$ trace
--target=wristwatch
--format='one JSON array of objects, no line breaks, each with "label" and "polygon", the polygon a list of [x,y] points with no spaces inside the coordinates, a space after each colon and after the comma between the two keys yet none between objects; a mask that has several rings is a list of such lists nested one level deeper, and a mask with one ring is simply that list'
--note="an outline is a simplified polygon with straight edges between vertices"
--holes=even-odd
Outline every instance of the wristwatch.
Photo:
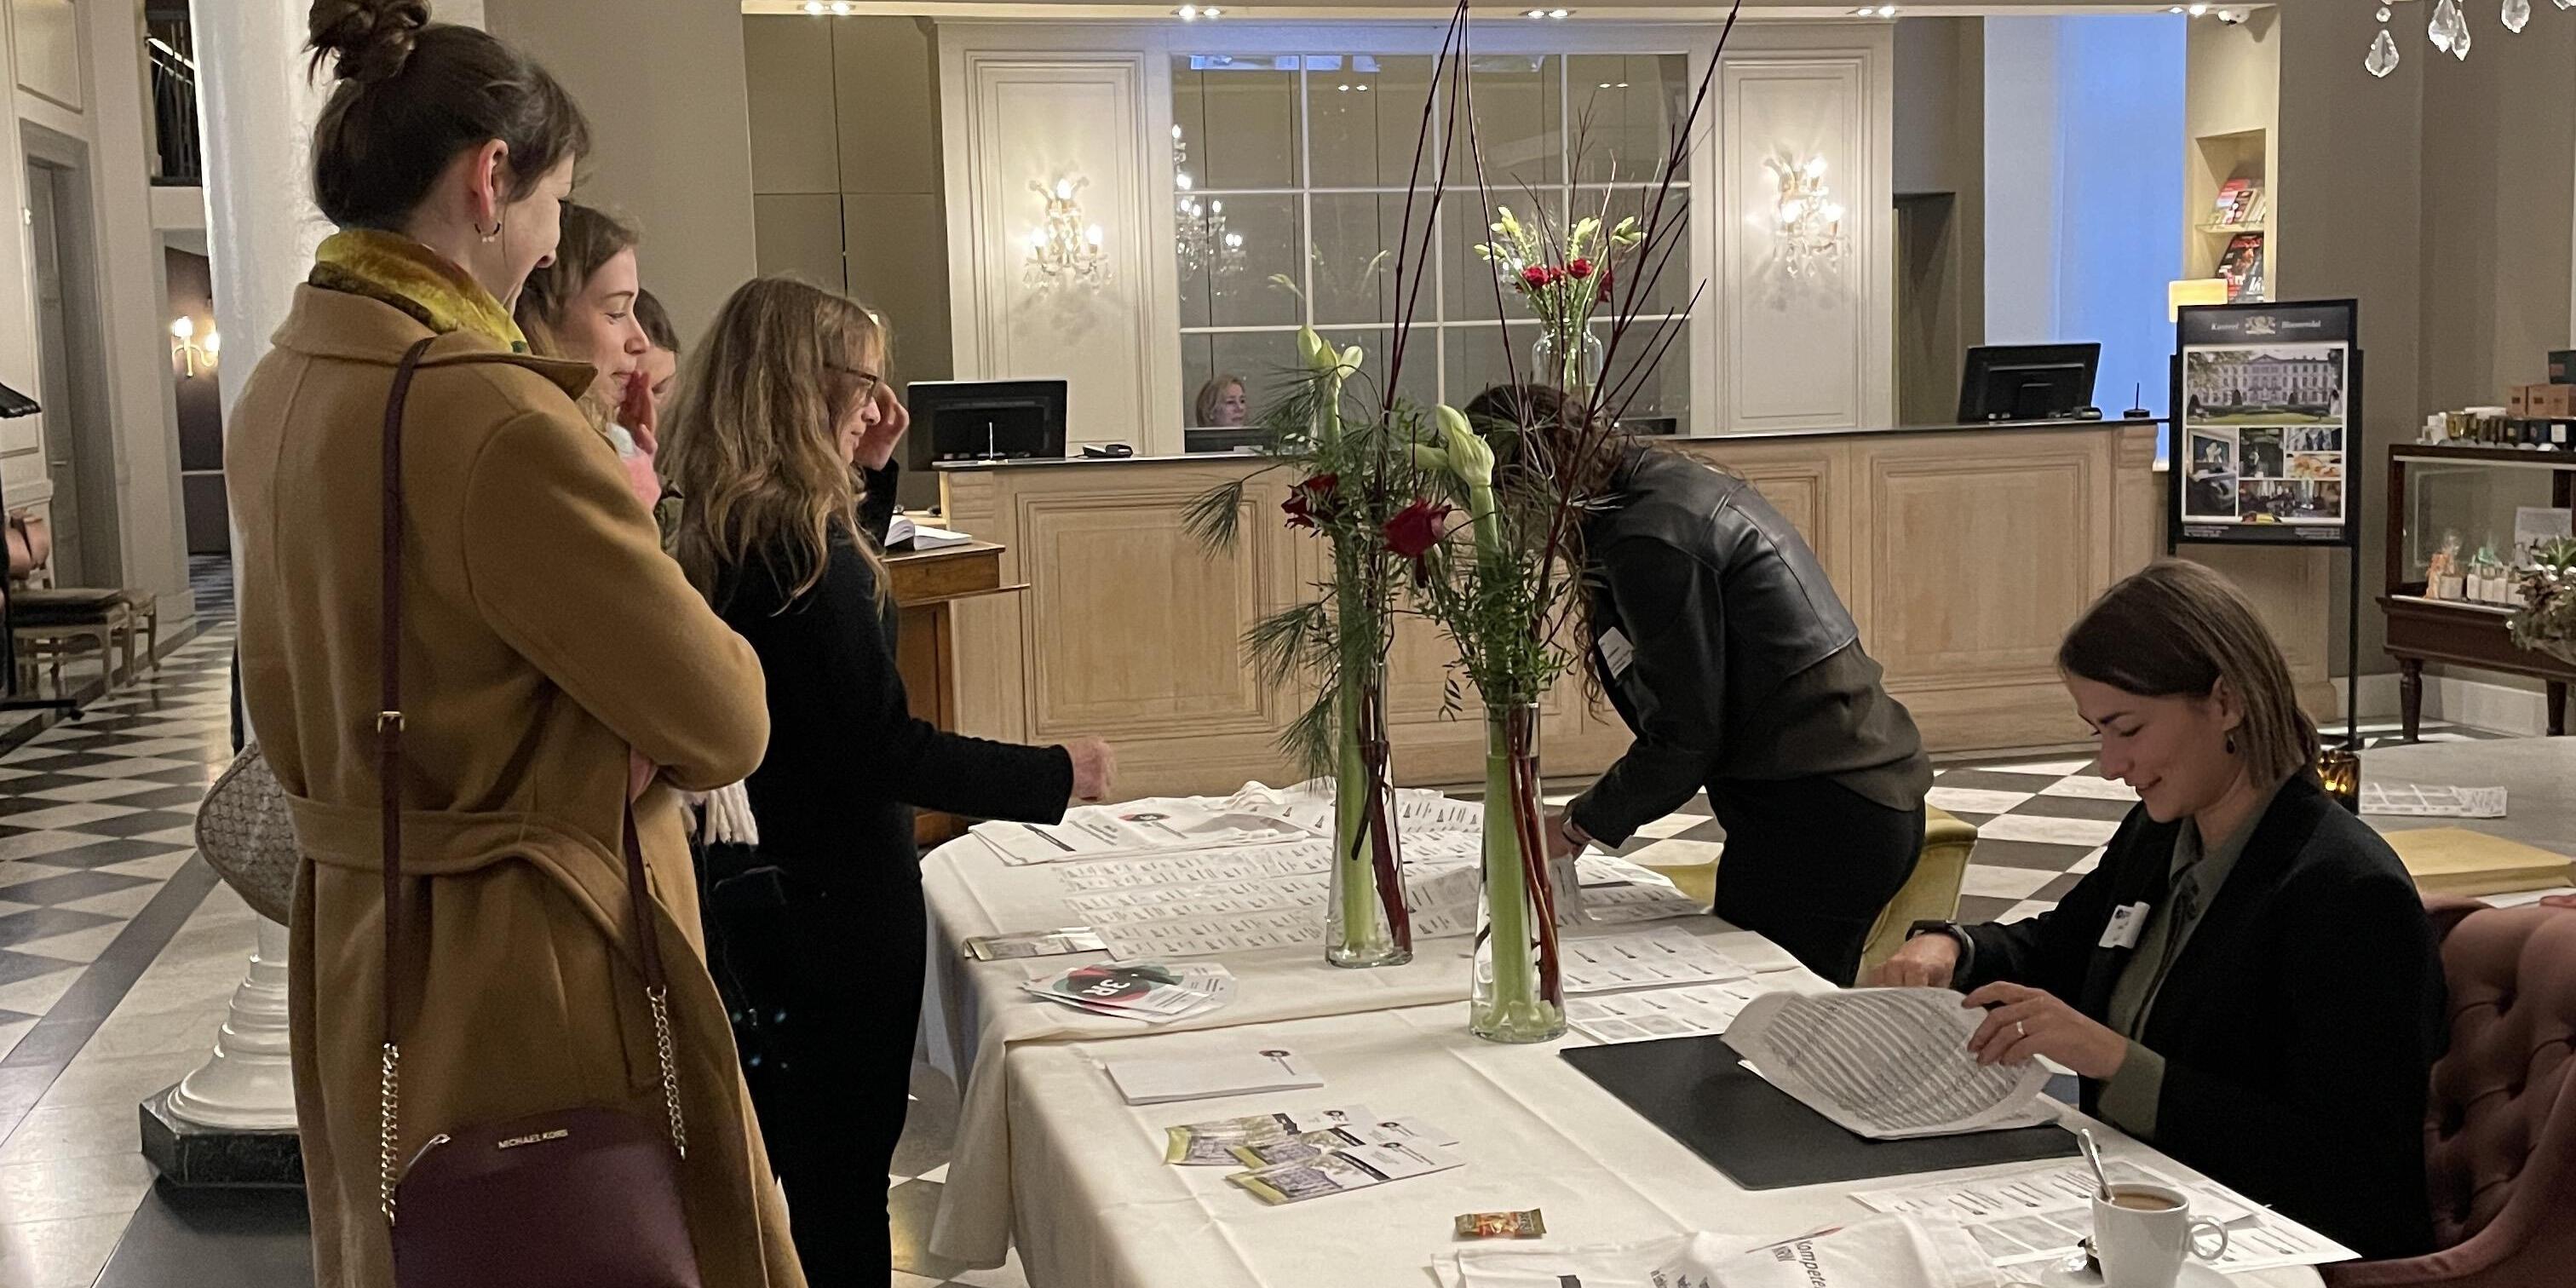
[{"label": "wristwatch", "polygon": [[1945,920],[1930,919],[1916,921],[1908,927],[1906,941],[1925,934],[1938,933],[1948,936],[1957,947],[1958,955],[1953,970],[1952,980],[1953,986],[1966,974],[1975,956],[1975,943],[1957,923]]},{"label": "wristwatch", "polygon": [[1560,836],[1572,845],[1573,849],[1578,853],[1590,846],[1594,841],[1572,817],[1569,812],[1560,818]]}]

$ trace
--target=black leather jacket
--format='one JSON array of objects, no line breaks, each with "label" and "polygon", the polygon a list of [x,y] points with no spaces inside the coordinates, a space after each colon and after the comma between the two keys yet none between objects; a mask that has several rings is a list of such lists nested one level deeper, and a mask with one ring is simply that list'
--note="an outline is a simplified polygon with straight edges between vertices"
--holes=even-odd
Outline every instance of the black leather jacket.
[{"label": "black leather jacket", "polygon": [[1854,622],[1799,532],[1747,482],[1689,458],[1633,445],[1612,475],[1613,502],[1585,523],[1586,561],[1595,641],[1590,656],[1603,691],[1637,737],[1628,752],[1570,807],[1577,824],[1601,844],[1620,845],[1641,824],[1673,811],[1703,787],[1720,792],[1726,783],[1831,777],[1892,808],[1914,809],[1929,785],[1929,767],[1910,716],[1879,685],[1879,669],[1861,650]]}]

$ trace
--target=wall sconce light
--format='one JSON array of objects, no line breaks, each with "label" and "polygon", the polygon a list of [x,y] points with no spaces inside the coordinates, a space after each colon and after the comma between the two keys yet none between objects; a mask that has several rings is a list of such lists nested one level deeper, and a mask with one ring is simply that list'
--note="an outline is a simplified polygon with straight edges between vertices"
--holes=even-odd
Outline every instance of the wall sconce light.
[{"label": "wall sconce light", "polygon": [[1109,275],[1101,227],[1095,223],[1086,224],[1075,194],[1085,181],[1079,178],[1059,178],[1052,187],[1035,180],[1029,186],[1041,195],[1046,205],[1042,224],[1031,232],[1025,271],[1026,284],[1036,288],[1079,284],[1097,286],[1106,282]]},{"label": "wall sconce light", "polygon": [[1820,155],[1799,163],[1784,156],[1764,162],[1777,180],[1779,191],[1773,220],[1781,264],[1791,278],[1803,278],[1838,264],[1841,255],[1843,207],[1833,201],[1824,179],[1827,164]]},{"label": "wall sconce light", "polygon": [[185,377],[194,378],[200,374],[200,367],[211,372],[217,364],[221,342],[220,333],[210,328],[201,342],[195,338],[195,321],[191,316],[182,315],[171,322],[170,331],[173,338],[172,356],[182,363]]}]

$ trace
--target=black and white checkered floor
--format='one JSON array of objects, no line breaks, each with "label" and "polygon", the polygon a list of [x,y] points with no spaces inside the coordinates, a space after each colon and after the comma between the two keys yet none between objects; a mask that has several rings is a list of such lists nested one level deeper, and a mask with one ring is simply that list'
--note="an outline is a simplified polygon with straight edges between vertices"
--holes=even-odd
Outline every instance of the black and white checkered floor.
[{"label": "black and white checkered floor", "polygon": [[[220,563],[205,564],[196,583],[204,633],[136,683],[0,756],[0,1288],[83,1288],[187,1282],[207,1288],[289,1282],[302,1262],[300,1200],[199,1200],[156,1189],[134,1148],[134,1103],[201,1062],[251,943],[249,915],[193,856],[191,826],[198,797],[229,756],[230,587]],[[2071,755],[1942,768],[1931,801],[1982,831],[1964,886],[1963,918],[2011,918],[2050,907],[2092,863],[2132,799],[2125,788],[2092,775],[2089,759]],[[938,1073],[916,1069],[914,1110],[888,1182],[900,1287],[1020,1288],[1018,1267],[969,1272],[931,1257],[922,1247],[944,1181],[956,1118],[956,1092]],[[1702,800],[1650,826],[1619,853],[1659,863],[1705,861],[1721,838]],[[2472,731],[2431,726],[2427,738],[2485,737]],[[2368,726],[2375,742],[2394,737],[2394,727]]]}]

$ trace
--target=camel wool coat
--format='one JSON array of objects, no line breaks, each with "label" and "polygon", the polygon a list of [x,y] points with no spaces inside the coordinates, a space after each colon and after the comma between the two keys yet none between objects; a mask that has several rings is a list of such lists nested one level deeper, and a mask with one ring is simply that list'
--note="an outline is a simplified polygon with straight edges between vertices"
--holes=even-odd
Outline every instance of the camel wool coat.
[{"label": "camel wool coat", "polygon": [[[694,1245],[709,1288],[800,1288],[804,1281],[741,1077],[725,1011],[705,967],[695,885],[677,793],[740,781],[761,762],[768,732],[760,665],[667,558],[610,445],[567,396],[590,383],[590,366],[505,355],[491,339],[458,331],[433,342],[412,386],[405,423],[402,552],[406,963],[400,1007],[400,1158],[452,1127],[589,1104],[666,1122],[649,1011],[631,947],[620,836],[630,748],[665,771],[635,807],[667,972],[687,1144],[681,1179]],[[319,1284],[373,1288],[393,1283],[377,1170],[383,920],[375,727],[379,698],[381,429],[394,367],[428,328],[386,302],[305,285],[227,421],[226,471],[240,543],[240,668],[249,721],[291,802],[303,864],[292,915],[291,1004],[294,1074]]]}]

